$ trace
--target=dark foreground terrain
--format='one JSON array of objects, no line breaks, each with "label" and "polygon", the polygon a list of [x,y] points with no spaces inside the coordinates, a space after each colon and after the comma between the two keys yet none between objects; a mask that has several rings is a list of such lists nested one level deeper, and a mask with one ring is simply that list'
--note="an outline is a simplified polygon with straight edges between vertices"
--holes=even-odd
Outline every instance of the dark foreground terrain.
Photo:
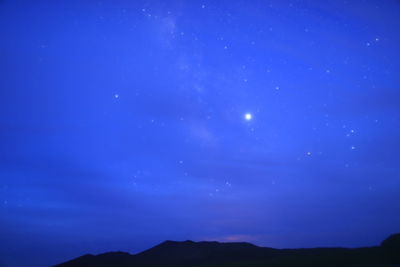
[{"label": "dark foreground terrain", "polygon": [[395,234],[383,241],[380,246],[351,249],[345,248],[324,248],[302,249],[277,249],[260,247],[247,243],[192,242],[192,241],[177,242],[171,241],[166,241],[152,248],[137,254],[133,255],[123,252],[112,252],[96,255],[85,255],[67,262],[55,266],[58,267],[107,267],[162,266],[281,266],[390,266],[400,266],[400,234]]}]

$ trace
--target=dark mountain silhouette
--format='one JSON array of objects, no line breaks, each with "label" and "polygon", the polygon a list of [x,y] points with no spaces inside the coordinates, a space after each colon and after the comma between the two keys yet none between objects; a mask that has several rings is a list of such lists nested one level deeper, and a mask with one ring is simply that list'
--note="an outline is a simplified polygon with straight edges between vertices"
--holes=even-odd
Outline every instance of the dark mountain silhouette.
[{"label": "dark mountain silhouette", "polygon": [[196,242],[190,241],[179,242],[171,241],[166,241],[152,248],[137,254],[133,255],[123,252],[113,252],[101,254],[95,256],[89,254],[55,266],[58,267],[105,267],[166,266],[270,266],[278,267],[291,266],[358,266],[385,266],[389,267],[400,266],[400,234],[395,234],[383,241],[380,246],[350,249],[348,248],[323,248],[301,249],[279,249],[259,247],[249,243]]},{"label": "dark mountain silhouette", "polygon": [[381,243],[381,247],[383,251],[383,256],[388,262],[393,263],[397,263],[399,267],[400,265],[400,259],[399,261],[400,255],[400,234],[396,234],[392,235],[386,239]]}]

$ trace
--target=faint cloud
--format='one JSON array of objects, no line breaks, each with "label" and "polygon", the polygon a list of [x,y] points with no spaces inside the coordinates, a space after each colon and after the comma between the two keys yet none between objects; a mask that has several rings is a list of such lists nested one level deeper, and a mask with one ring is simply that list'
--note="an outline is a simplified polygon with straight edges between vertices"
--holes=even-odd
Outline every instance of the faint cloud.
[{"label": "faint cloud", "polygon": [[256,242],[260,240],[260,237],[257,235],[237,234],[232,234],[230,235],[216,236],[200,238],[203,240],[215,241],[224,242],[249,242],[251,243]]}]

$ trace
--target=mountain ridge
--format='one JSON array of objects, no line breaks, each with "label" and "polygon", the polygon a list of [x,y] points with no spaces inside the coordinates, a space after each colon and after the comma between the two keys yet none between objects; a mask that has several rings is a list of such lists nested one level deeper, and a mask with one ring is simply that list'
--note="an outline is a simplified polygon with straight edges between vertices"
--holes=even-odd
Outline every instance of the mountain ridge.
[{"label": "mountain ridge", "polygon": [[165,266],[275,266],[386,266],[400,266],[400,234],[394,234],[387,238],[378,246],[356,248],[332,247],[307,248],[293,249],[278,249],[266,247],[260,247],[250,243],[244,242],[228,242],[206,241],[195,242],[190,240],[182,241],[177,241],[167,240],[147,250],[134,254],[119,251],[102,253],[97,255],[87,254],[63,263],[53,266],[56,267],[110,267]]}]

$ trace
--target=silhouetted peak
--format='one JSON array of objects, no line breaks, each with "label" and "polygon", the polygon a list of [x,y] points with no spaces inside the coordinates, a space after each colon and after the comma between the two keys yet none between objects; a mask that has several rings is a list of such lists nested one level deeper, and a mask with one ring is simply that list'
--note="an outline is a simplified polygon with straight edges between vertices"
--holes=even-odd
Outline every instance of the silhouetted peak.
[{"label": "silhouetted peak", "polygon": [[182,241],[177,241],[167,240],[159,244],[160,245],[168,246],[169,245],[184,244],[192,244],[196,242],[190,240]]},{"label": "silhouetted peak", "polygon": [[85,254],[77,258],[79,259],[83,259],[95,257],[95,255],[91,254]]},{"label": "silhouetted peak", "polygon": [[399,264],[394,266],[400,266],[400,234],[398,233],[399,234],[394,234],[390,236],[381,243],[381,247],[383,251],[384,259],[385,257],[385,262],[389,264]]},{"label": "silhouetted peak", "polygon": [[90,266],[91,263],[96,260],[97,256],[90,254],[86,254],[79,257],[66,262],[58,265],[56,266],[80,266]]},{"label": "silhouetted peak", "polygon": [[159,248],[168,249],[175,249],[180,248],[178,249],[187,248],[197,248],[195,249],[202,248],[214,248],[237,249],[242,248],[240,249],[249,248],[259,248],[255,245],[250,243],[244,242],[227,242],[209,241],[205,241],[195,242],[190,240],[182,241],[175,241],[167,240],[152,248],[155,249],[153,248],[161,249]]},{"label": "silhouetted peak", "polygon": [[268,248],[261,248],[249,243],[244,242],[230,243],[223,243],[215,241],[209,241],[195,242],[190,240],[182,241],[173,241],[167,240],[156,246],[140,253],[136,255],[136,258],[142,262],[152,262],[156,259],[161,259],[165,262],[181,266],[189,263],[212,262],[220,262],[229,260],[234,261],[241,261],[247,259],[261,259],[270,252]]},{"label": "silhouetted peak", "polygon": [[132,255],[126,252],[117,251],[115,252],[108,252],[97,255],[97,256],[104,257],[121,257],[130,256]]},{"label": "silhouetted peak", "polygon": [[300,249],[277,249],[261,247],[245,242],[240,242],[226,243],[214,241],[209,241],[195,242],[190,240],[182,241],[175,241],[167,240],[154,247],[140,253],[134,255],[124,252],[111,252],[100,254],[95,256],[88,254],[56,266],[61,267],[105,267],[116,266],[120,267],[141,266],[180,266],[231,266],[230,263],[237,263],[241,266],[345,266],[400,266],[400,234],[395,234],[390,236],[382,242],[381,247],[368,247],[352,249],[342,248],[322,248]]},{"label": "silhouetted peak", "polygon": [[396,234],[394,234],[390,236],[381,243],[381,246],[385,248],[396,248],[400,249],[400,233]]}]

